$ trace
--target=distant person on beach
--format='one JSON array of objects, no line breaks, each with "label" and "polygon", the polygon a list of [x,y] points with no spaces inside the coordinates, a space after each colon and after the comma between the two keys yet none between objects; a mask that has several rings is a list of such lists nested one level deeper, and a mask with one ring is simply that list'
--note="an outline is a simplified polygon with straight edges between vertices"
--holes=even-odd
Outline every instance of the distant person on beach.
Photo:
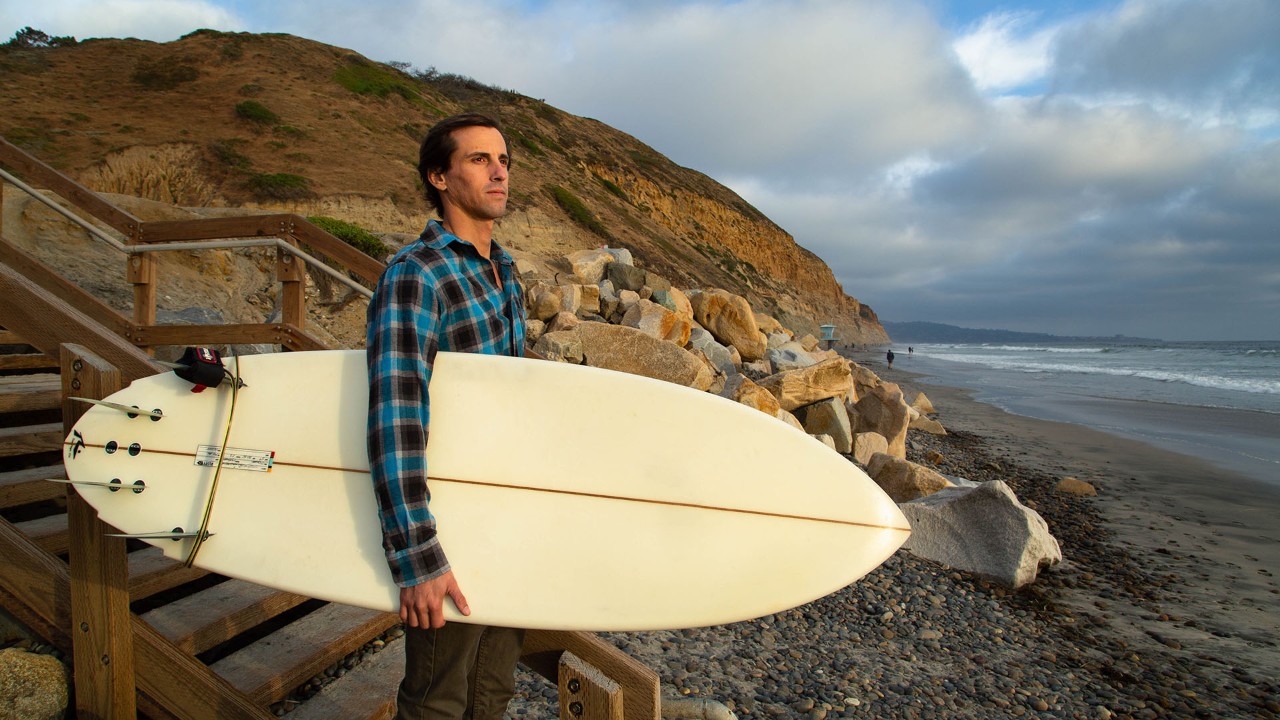
[{"label": "distant person on beach", "polygon": [[895,356],[891,348],[886,355],[888,366],[890,368],[892,368],[893,363]]},{"label": "distant person on beach", "polygon": [[909,355],[913,355],[914,351],[914,350],[913,346],[909,346],[908,350],[909,354]]},{"label": "distant person on beach", "polygon": [[443,219],[429,221],[419,239],[396,254],[385,269],[368,308],[367,353],[369,374],[368,449],[388,564],[400,589],[400,617],[405,625],[406,667],[398,695],[397,719],[452,718],[501,719],[514,692],[514,671],[523,643],[523,630],[444,622],[443,610],[446,596],[464,616],[469,606],[438,540],[436,518],[430,513],[426,460],[430,399],[427,391],[437,351],[447,351],[518,356],[523,354],[526,320],[522,290],[514,275],[512,258],[492,237],[495,221],[504,215],[508,197],[509,149],[497,122],[483,115],[465,114],[443,119],[428,132],[420,148],[418,169],[429,204]]}]

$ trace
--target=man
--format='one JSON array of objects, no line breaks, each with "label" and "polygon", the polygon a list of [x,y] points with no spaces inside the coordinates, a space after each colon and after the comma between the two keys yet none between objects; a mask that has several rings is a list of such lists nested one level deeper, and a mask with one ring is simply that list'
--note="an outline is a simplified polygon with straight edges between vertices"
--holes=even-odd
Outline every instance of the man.
[{"label": "man", "polygon": [[445,118],[429,131],[420,148],[419,169],[429,205],[440,213],[441,221],[430,220],[421,237],[391,258],[368,309],[367,349],[370,383],[368,445],[372,474],[382,523],[387,560],[400,590],[400,616],[406,627],[406,672],[398,694],[398,718],[501,718],[514,691],[514,672],[524,631],[444,622],[444,602],[451,602],[463,616],[469,614],[467,601],[436,535],[436,519],[429,511],[426,456],[430,410],[428,387],[437,351],[450,351],[522,356],[526,321],[522,291],[514,276],[512,259],[492,238],[495,221],[506,212],[510,158],[505,138],[494,120],[475,113]]}]

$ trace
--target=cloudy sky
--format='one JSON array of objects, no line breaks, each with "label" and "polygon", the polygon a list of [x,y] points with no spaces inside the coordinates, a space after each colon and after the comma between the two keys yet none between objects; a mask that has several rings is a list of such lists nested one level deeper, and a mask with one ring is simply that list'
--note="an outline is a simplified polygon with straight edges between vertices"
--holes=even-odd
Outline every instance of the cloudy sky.
[{"label": "cloudy sky", "polygon": [[30,25],[53,35],[171,40],[198,28],[289,33],[356,50],[369,58],[464,74],[606,122],[735,189],[828,263],[847,291],[875,308],[882,318],[1072,334],[1125,334],[1172,339],[1280,339],[1280,3],[1275,0],[1103,0],[984,2],[973,0],[325,0],[263,3],[245,0],[43,0],[0,7],[0,37]]}]

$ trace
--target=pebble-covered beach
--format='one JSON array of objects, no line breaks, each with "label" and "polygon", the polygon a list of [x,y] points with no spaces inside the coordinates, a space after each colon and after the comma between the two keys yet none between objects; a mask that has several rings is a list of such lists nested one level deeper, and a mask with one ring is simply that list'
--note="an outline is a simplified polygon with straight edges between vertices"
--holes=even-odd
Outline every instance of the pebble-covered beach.
[{"label": "pebble-covered beach", "polygon": [[[862,581],[806,606],[750,622],[695,630],[608,635],[613,642],[660,674],[664,698],[706,698],[722,703],[740,718],[1157,718],[1280,718],[1280,688],[1275,671],[1280,653],[1272,635],[1234,628],[1228,616],[1183,612],[1197,606],[1187,591],[1206,578],[1191,575],[1203,560],[1193,552],[1131,550],[1110,528],[1096,498],[1083,498],[1054,491],[1061,475],[1039,469],[1053,453],[1030,453],[957,426],[945,437],[912,432],[908,458],[923,463],[930,450],[942,454],[941,472],[977,481],[1001,479],[1046,519],[1067,560],[1017,593],[900,551]],[[522,671],[518,696],[509,709],[510,718],[555,718],[555,689],[538,677]],[[1273,605],[1253,608],[1275,620],[1280,602],[1272,579],[1263,576],[1263,604],[1268,595]],[[1103,493],[1119,488],[1094,472]],[[1222,600],[1220,612],[1230,614],[1231,603]],[[1071,458],[1057,458],[1064,467],[1072,467]],[[971,402],[957,394],[950,402]]]}]

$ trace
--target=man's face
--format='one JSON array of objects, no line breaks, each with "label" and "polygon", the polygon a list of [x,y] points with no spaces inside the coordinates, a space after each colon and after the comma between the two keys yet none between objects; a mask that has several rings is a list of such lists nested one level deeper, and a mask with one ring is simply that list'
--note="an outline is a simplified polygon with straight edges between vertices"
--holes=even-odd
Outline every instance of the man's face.
[{"label": "man's face", "polygon": [[474,126],[458,129],[451,134],[457,146],[451,157],[449,170],[431,179],[440,192],[445,211],[461,212],[476,220],[496,220],[505,213],[508,194],[508,172],[509,158],[506,145],[500,132],[494,128]]}]

